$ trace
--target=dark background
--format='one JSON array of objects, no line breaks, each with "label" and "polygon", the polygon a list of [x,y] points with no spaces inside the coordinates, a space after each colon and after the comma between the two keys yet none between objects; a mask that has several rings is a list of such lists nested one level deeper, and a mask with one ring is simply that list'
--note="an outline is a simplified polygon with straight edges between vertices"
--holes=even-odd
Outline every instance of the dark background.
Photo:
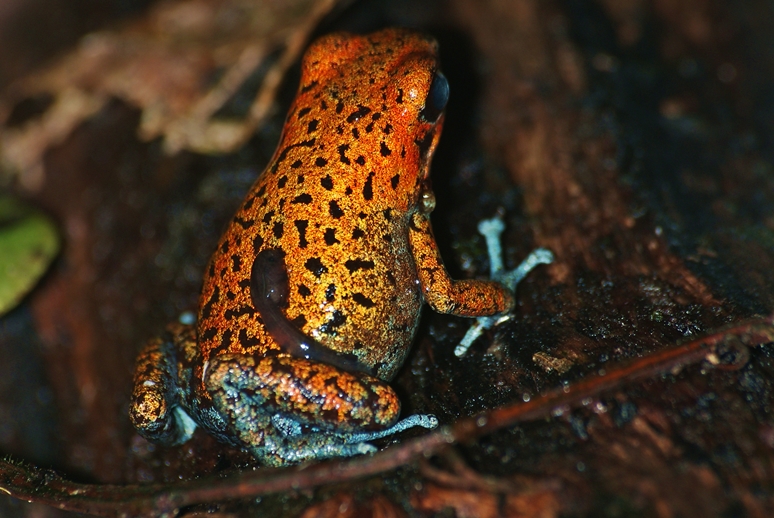
[{"label": "dark background", "polygon": [[[445,422],[529,397],[730,322],[774,311],[774,6],[766,0],[360,1],[335,11],[317,28],[317,35],[340,29],[363,32],[394,25],[418,27],[439,39],[442,63],[452,89],[443,137],[432,170],[438,206],[432,220],[448,268],[457,277],[486,276],[485,246],[475,223],[503,208],[508,228],[504,236],[508,266],[513,267],[537,245],[553,250],[557,262],[532,273],[519,288],[515,317],[482,337],[461,360],[451,354],[469,322],[426,310],[413,353],[395,383],[407,412],[432,412]],[[169,481],[253,466],[250,456],[223,447],[199,431],[190,443],[171,449],[156,448],[135,435],[127,417],[134,358],[141,344],[184,310],[195,308],[202,271],[221,229],[272,152],[297,81],[296,68],[281,87],[276,114],[240,151],[219,158],[186,152],[165,157],[159,141],[142,142],[135,136],[140,111],[117,98],[45,155],[45,182],[35,193],[16,190],[55,217],[65,240],[64,250],[38,288],[14,311],[0,319],[0,453],[56,470],[77,481],[116,484]],[[361,512],[385,509],[385,515],[512,516],[771,516],[774,512],[774,432],[771,347],[754,349],[746,366],[733,372],[694,367],[618,390],[567,416],[503,430],[434,460],[428,466],[457,474],[454,485],[416,464],[364,483],[220,506],[238,517],[255,513],[318,516],[352,491]],[[0,87],[67,51],[86,33],[143,17],[152,2],[15,0],[0,10]],[[54,510],[1,497],[2,516],[55,516]],[[534,358],[537,352],[572,366],[561,375]]]}]

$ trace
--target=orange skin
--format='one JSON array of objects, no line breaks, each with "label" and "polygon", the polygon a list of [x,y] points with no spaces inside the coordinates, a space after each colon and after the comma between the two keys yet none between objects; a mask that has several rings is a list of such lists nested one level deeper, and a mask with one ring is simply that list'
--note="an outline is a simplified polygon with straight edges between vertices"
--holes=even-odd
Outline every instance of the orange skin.
[{"label": "orange skin", "polygon": [[[355,454],[350,438],[360,432],[386,429],[397,421],[401,403],[387,383],[402,365],[414,337],[423,301],[439,312],[471,317],[501,313],[513,308],[513,295],[499,283],[473,280],[453,281],[446,272],[433,237],[428,215],[435,205],[428,178],[430,162],[442,130],[444,95],[435,107],[428,96],[438,78],[437,44],[431,39],[407,30],[389,29],[366,36],[331,34],[316,41],[304,55],[299,93],[291,106],[277,151],[248,194],[221,239],[205,273],[195,338],[191,327],[175,326],[165,340],[152,340],[139,357],[131,418],[142,435],[161,442],[176,443],[190,437],[174,408],[182,410],[221,440],[247,448],[265,464],[279,465],[328,456]],[[303,357],[286,346],[293,338],[282,338],[269,325],[269,310],[277,306],[276,319],[287,328],[288,320],[310,342],[312,353]],[[284,286],[281,302],[266,301],[250,273],[255,263],[255,276],[265,275],[266,293]],[[278,252],[279,266],[272,270],[255,262],[267,253]],[[337,356],[354,361],[354,369],[338,363]]]}]

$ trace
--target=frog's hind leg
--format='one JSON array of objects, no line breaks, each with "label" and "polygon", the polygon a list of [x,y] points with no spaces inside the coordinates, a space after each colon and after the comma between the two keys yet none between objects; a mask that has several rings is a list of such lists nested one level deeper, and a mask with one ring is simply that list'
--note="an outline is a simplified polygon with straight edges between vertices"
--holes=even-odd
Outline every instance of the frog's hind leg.
[{"label": "frog's hind leg", "polygon": [[192,340],[195,345],[195,332],[191,326],[175,324],[168,328],[163,337],[150,340],[141,351],[138,357],[135,373],[132,400],[129,413],[130,419],[140,435],[149,440],[164,445],[172,445],[184,443],[191,437],[197,425],[182,407],[178,379],[178,350],[181,343]]},{"label": "frog's hind leg", "polygon": [[286,355],[263,357],[230,354],[219,356],[211,360],[203,379],[217,411],[227,419],[229,428],[243,446],[265,464],[278,466],[307,460],[367,453],[375,450],[367,441],[414,426],[434,427],[438,423],[433,416],[413,416],[395,425],[401,408],[396,394],[385,382],[366,374],[346,372],[324,363]]}]

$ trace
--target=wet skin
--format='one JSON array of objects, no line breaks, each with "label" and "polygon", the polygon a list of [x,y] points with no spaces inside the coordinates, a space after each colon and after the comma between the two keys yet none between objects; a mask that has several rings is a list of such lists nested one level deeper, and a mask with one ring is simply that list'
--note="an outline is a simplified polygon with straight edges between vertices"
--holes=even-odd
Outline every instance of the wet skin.
[{"label": "wet skin", "polygon": [[451,280],[444,267],[431,230],[429,215],[435,204],[429,181],[429,167],[441,130],[449,86],[438,68],[436,42],[426,36],[406,30],[390,29],[365,36],[336,33],[317,40],[304,55],[299,91],[291,106],[277,152],[251,189],[223,235],[205,273],[196,325],[172,324],[164,337],[150,341],[139,355],[130,416],[141,436],[167,445],[186,441],[197,424],[224,442],[247,449],[264,464],[277,466],[308,460],[374,451],[368,441],[415,425],[431,427],[437,423],[432,416],[414,415],[397,424],[401,405],[388,383],[400,368],[412,343],[424,301],[437,311],[463,316],[493,315],[513,309],[513,293],[495,281]]}]

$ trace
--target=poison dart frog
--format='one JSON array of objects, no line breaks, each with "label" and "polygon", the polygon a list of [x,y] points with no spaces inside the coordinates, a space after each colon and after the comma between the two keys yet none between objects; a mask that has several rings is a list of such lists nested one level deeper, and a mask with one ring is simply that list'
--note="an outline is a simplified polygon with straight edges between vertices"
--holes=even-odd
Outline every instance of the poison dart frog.
[{"label": "poison dart frog", "polygon": [[290,109],[277,150],[228,225],[205,272],[196,324],[172,324],[164,337],[150,341],[138,355],[130,417],[141,436],[163,444],[179,444],[189,439],[198,424],[221,441],[249,450],[262,464],[274,466],[375,451],[369,441],[415,426],[434,428],[438,421],[431,415],[413,415],[399,421],[400,401],[388,383],[402,365],[413,340],[423,302],[438,312],[473,317],[506,313],[515,306],[512,290],[495,281],[452,280],[446,271],[433,236],[429,216],[435,204],[428,171],[441,131],[450,86],[439,68],[435,40],[410,30],[388,29],[365,36],[337,33],[319,38],[304,54],[299,91]]}]

